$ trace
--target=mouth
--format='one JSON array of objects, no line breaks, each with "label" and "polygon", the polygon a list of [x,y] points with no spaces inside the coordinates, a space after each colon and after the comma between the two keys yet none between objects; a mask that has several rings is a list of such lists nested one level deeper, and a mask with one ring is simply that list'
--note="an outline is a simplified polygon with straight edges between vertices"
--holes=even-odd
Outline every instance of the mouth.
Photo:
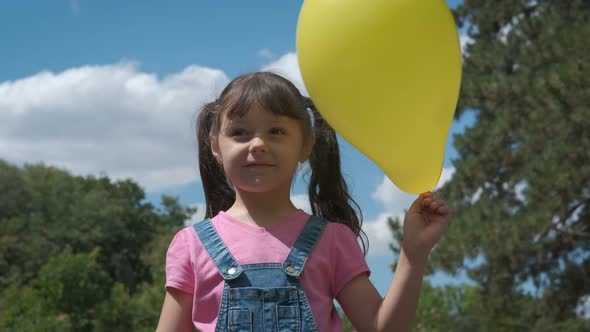
[{"label": "mouth", "polygon": [[247,164],[244,166],[248,168],[259,167],[275,167],[275,165],[266,163],[249,163],[251,164]]}]

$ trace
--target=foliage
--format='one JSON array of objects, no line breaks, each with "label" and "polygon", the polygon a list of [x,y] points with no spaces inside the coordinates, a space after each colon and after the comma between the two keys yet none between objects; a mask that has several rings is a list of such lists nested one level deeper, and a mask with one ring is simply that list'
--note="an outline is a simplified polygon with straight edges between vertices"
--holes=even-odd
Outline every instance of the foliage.
[{"label": "foliage", "polygon": [[145,201],[144,191],[130,179],[112,183],[105,175],[99,178],[74,176],[63,170],[42,165],[28,165],[18,168],[0,160],[0,331],[153,331],[157,323],[164,295],[164,270],[165,252],[172,237],[195,210],[178,205],[177,198],[162,196],[162,209],[157,209]]}]

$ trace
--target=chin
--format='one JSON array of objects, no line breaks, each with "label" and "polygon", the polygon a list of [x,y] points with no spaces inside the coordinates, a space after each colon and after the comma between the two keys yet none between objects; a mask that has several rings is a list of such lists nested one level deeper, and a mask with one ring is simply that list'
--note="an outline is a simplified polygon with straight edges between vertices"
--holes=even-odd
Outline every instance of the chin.
[{"label": "chin", "polygon": [[271,191],[273,190],[273,186],[270,186],[266,184],[262,183],[252,184],[254,183],[234,183],[234,187],[239,190],[244,192],[253,193],[259,193]]},{"label": "chin", "polygon": [[264,193],[277,192],[281,191],[281,186],[262,182],[260,183],[252,183],[237,185],[238,189],[244,192],[251,193]]}]

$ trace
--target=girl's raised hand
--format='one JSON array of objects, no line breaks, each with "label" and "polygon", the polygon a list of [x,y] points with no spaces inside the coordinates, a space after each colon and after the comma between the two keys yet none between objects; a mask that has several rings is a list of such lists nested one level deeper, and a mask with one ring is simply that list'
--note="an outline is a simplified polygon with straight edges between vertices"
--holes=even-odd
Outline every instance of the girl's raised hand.
[{"label": "girl's raised hand", "polygon": [[450,223],[451,219],[451,212],[445,201],[435,196],[430,191],[422,194],[415,200],[406,214],[403,227],[403,239],[401,247],[407,257],[411,260],[416,259],[425,260],[436,243],[438,242]]}]

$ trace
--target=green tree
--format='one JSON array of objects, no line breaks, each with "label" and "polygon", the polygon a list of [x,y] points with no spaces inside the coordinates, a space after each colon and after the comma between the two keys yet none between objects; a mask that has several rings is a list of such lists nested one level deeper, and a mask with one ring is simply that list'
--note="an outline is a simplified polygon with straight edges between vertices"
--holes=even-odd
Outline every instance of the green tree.
[{"label": "green tree", "polygon": [[457,119],[467,112],[476,113],[476,123],[462,134],[455,136],[455,145],[459,156],[453,163],[456,169],[453,178],[439,191],[454,211],[453,224],[432,255],[429,271],[441,269],[452,274],[464,269],[477,288],[483,319],[477,331],[575,331],[590,330],[590,322],[575,314],[583,296],[590,294],[590,45],[590,1],[510,0],[493,1],[466,0],[455,11],[456,19],[466,30],[471,42],[466,49],[462,89],[456,115]]},{"label": "green tree", "polygon": [[73,331],[70,320],[64,315],[60,315],[57,309],[47,305],[45,300],[42,296],[39,291],[31,287],[24,287],[10,286],[1,293],[0,302],[0,331],[11,332],[29,331],[36,332],[66,332]]},{"label": "green tree", "polygon": [[196,210],[179,205],[177,198],[162,196],[162,209],[145,202],[144,190],[130,180],[112,182],[107,176],[95,177],[73,176],[64,170],[42,165],[29,165],[19,168],[0,160],[0,283],[0,331],[152,331],[156,325],[164,296],[164,266],[166,249],[173,236]]},{"label": "green tree", "polygon": [[78,254],[74,255],[67,251],[51,259],[42,267],[35,285],[43,299],[46,307],[54,309],[62,317],[69,320],[75,330],[87,330],[92,327],[92,322],[98,305],[108,299],[111,283],[108,275],[96,261],[98,250],[87,254]]}]

